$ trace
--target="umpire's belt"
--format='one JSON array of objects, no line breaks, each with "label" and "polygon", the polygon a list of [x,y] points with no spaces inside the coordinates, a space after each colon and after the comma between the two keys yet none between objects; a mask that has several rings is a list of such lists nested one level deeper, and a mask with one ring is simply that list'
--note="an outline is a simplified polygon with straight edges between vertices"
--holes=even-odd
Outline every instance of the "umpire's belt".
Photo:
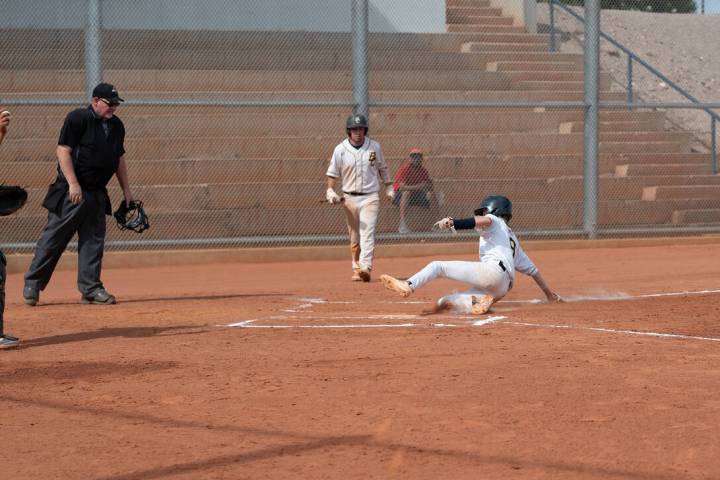
[{"label": "umpire's belt", "polygon": [[349,192],[343,191],[343,193],[348,195],[355,196],[361,196],[370,194],[372,192]]}]

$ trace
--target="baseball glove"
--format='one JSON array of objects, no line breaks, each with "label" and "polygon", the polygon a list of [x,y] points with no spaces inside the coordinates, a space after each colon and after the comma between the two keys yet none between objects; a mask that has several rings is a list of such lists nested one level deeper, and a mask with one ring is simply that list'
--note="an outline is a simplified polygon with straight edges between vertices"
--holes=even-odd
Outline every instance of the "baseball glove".
[{"label": "baseball glove", "polygon": [[141,233],[149,228],[149,222],[148,217],[144,210],[142,201],[131,201],[128,206],[125,200],[123,200],[118,208],[114,213],[114,215],[117,225],[120,230],[132,230],[137,233]]},{"label": "baseball glove", "polygon": [[23,207],[27,200],[28,195],[26,190],[24,188],[17,186],[10,186],[0,185],[0,216],[6,216],[11,214]]}]

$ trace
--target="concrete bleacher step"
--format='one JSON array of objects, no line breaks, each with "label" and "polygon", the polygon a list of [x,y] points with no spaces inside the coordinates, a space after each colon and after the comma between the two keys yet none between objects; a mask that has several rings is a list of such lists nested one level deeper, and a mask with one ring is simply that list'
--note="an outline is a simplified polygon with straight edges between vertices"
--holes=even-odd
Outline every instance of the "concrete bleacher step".
[{"label": "concrete bleacher step", "polygon": [[[225,238],[254,236],[347,234],[343,210],[340,206],[318,205],[302,209],[298,207],[278,208],[270,210],[260,207],[243,209],[229,208],[217,210],[195,210],[177,211],[147,210],[152,227],[141,236],[143,240],[161,239],[166,240],[192,238]],[[703,208],[720,208],[720,201],[701,204],[696,200],[660,201],[656,203],[624,200],[600,201],[598,208],[599,225],[615,228],[660,225],[671,225],[672,212],[679,210],[689,210]],[[581,228],[583,224],[583,201],[535,201],[531,202],[514,202],[515,214],[511,226],[517,231],[525,229],[543,229]],[[24,232],[40,232],[48,215],[40,213],[35,215],[21,216],[16,215],[0,218],[4,242],[28,241]],[[398,225],[398,209],[383,201],[381,206],[378,227],[378,233],[396,232]],[[467,216],[477,207],[477,198],[473,202],[458,204],[446,203],[442,208],[442,215]],[[108,240],[138,240],[138,236],[132,233],[118,231],[108,222]],[[198,227],[187,229],[188,223]],[[263,218],[262,224],[258,224],[258,218]]]},{"label": "concrete bleacher step", "polygon": [[712,169],[709,161],[698,163],[657,164],[627,164],[617,165],[615,169],[615,176],[619,177],[638,176],[667,175],[689,176],[704,175],[711,175]]},{"label": "concrete bleacher step", "polygon": [[672,211],[671,222],[674,225],[703,225],[720,224],[720,208],[707,208],[705,209],[685,209]]},{"label": "concrete bleacher step", "polygon": [[575,62],[560,61],[534,60],[517,61],[501,60],[488,62],[485,70],[492,71],[578,71],[583,72],[583,67]]},{"label": "concrete bleacher step", "polygon": [[[528,71],[516,70],[505,70],[501,72],[515,82],[534,81],[539,78],[548,82],[582,82],[584,78],[583,72],[576,70],[566,70],[550,71],[532,70]],[[599,78],[604,90],[610,89],[608,85],[606,89],[605,84],[610,85],[612,79],[609,72],[600,72]]]},{"label": "concrete bleacher step", "polygon": [[[323,201],[326,183],[319,172],[313,181],[249,181],[238,183],[203,183],[197,180],[191,184],[159,184],[143,185],[135,182],[133,192],[136,197],[142,200],[148,209],[165,211],[202,210],[216,210],[226,208],[236,208],[241,209],[263,207],[269,210],[290,207],[311,207]],[[454,179],[436,178],[433,183],[435,190],[443,192],[445,201],[452,204],[471,203],[478,200],[479,192],[501,192],[517,202],[526,202],[543,199],[547,201],[580,201],[583,197],[583,179],[580,175],[549,178],[507,177],[464,179]],[[676,177],[620,178],[602,176],[599,180],[600,197],[604,200],[640,199],[644,187],[649,181],[664,182],[674,182]],[[42,211],[41,203],[47,189],[43,187],[28,188],[29,196],[27,207],[23,210],[22,215],[31,215]],[[122,193],[114,182],[108,189],[112,198],[121,199]]]},{"label": "concrete bleacher step", "polygon": [[471,33],[475,32],[479,33],[483,32],[486,33],[490,32],[497,33],[526,33],[525,28],[521,26],[488,24],[479,25],[473,24],[454,23],[452,24],[447,24],[448,32],[455,33]]},{"label": "concrete bleacher step", "polygon": [[[287,136],[268,137],[236,136],[197,136],[189,138],[185,136],[137,137],[127,136],[125,144],[128,158],[148,158],[163,159],[189,157],[212,157],[221,156],[241,158],[265,157],[274,158],[280,155],[305,157],[317,155],[318,151],[327,151],[339,141],[338,136],[295,137]],[[411,148],[422,144],[428,151],[457,155],[498,153],[507,154],[526,154],[536,152],[547,154],[566,154],[582,152],[583,135],[579,134],[555,134],[540,132],[518,132],[503,134],[406,134],[377,136],[386,154],[393,156],[404,155]],[[687,150],[686,142],[681,140],[655,141],[642,139],[639,134],[621,134],[610,133],[601,135],[600,153],[663,152],[683,152]],[[10,138],[5,141],[3,155],[16,161],[54,159],[54,147],[57,138]]]},{"label": "concrete bleacher step", "polygon": [[[104,77],[122,88],[123,97],[131,101],[136,92],[159,90],[170,92],[191,91],[238,92],[263,91],[352,91],[352,73],[342,71],[227,71],[210,70],[206,71],[188,70],[107,70]],[[528,82],[528,89],[582,91],[582,84],[572,77],[575,72],[559,72],[551,83],[536,81],[544,76],[543,72],[513,72],[477,71],[446,71],[394,70],[371,72],[369,76],[369,91],[389,90],[514,90]],[[60,75],[53,71],[25,71],[14,72],[4,84],[3,94],[14,93],[27,94],[34,93],[78,96],[84,94],[84,73],[67,71]],[[603,90],[609,90],[609,77],[605,77],[601,84]]]},{"label": "concrete bleacher step", "polygon": [[[163,89],[172,91],[193,90],[285,90],[295,91],[318,90],[350,90],[352,83],[352,72],[336,71],[280,71],[166,70],[108,70],[104,71],[105,78],[122,87],[122,91]],[[527,82],[538,82],[532,87],[536,89],[541,82],[583,82],[582,72],[564,70],[552,72],[536,71],[446,71],[389,70],[369,72],[369,90],[398,89],[500,89]],[[19,92],[69,92],[75,95],[84,95],[84,72],[75,70],[18,70],[10,72],[6,70],[0,72],[4,94]],[[601,74],[601,89],[609,89],[610,75],[606,72]],[[546,83],[547,90],[553,90],[552,85]]]},{"label": "concrete bleacher step", "polygon": [[643,188],[641,200],[645,201],[652,202],[659,200],[690,199],[720,199],[720,183],[704,185],[699,183],[691,185],[667,185],[647,186]]},{"label": "concrete bleacher step", "polygon": [[[555,88],[566,91],[583,90],[585,84],[581,81],[563,81],[535,80],[523,80],[514,83],[514,88],[520,90],[537,90],[546,91]],[[601,90],[609,90],[611,86],[611,81],[606,78],[602,78],[599,83]]]},{"label": "concrete bleacher step", "polygon": [[[340,109],[336,111],[296,110],[291,115],[268,108],[258,112],[222,107],[192,107],[192,112],[187,111],[189,107],[148,107],[126,105],[119,112],[129,135],[137,136],[208,131],[214,123],[218,132],[242,132],[248,135],[260,135],[272,132],[280,132],[288,135],[343,134],[347,111]],[[551,109],[501,108],[465,109],[458,110],[450,109],[428,110],[391,110],[373,109],[369,116],[371,134],[395,131],[399,132],[458,133],[505,131],[526,131],[530,130],[581,133],[583,114],[581,110]],[[17,107],[12,108],[14,129],[9,132],[8,138],[27,137],[51,137],[58,134],[64,118],[70,107],[65,106]],[[613,125],[620,124],[627,130],[635,130],[654,131],[663,127],[665,119],[664,113],[655,111],[632,111],[600,110],[601,131],[610,131]]]},{"label": "concrete bleacher step", "polygon": [[[658,119],[648,117],[645,121],[601,121],[599,125],[599,131],[604,132],[651,131],[664,131],[664,118]],[[578,121],[563,123],[559,129],[563,132],[571,132],[578,133],[584,131],[584,122],[582,119]]]},{"label": "concrete bleacher step", "polygon": [[478,42],[467,42],[460,47],[460,52],[547,52],[548,48],[546,44],[542,43],[500,43]]},{"label": "concrete bleacher step", "polygon": [[631,142],[625,141],[619,142],[608,141],[600,143],[600,151],[603,153],[627,153],[638,152],[661,153],[680,153],[687,152],[686,146],[676,142],[668,141]]},{"label": "concrete bleacher step", "polygon": [[447,24],[447,31],[451,33],[526,33],[525,28],[521,26],[507,25],[499,25],[487,24],[481,25],[457,23],[458,24]]},{"label": "concrete bleacher step", "polygon": [[[295,136],[336,135],[343,137],[346,113],[318,112],[296,113],[292,115],[273,113],[249,113],[227,112],[220,108],[214,113],[185,113],[129,114],[124,110],[121,115],[128,135],[134,137],[171,135],[228,136],[259,136],[277,134]],[[431,134],[454,133],[501,133],[531,131],[554,133],[581,133],[582,129],[568,128],[583,118],[580,111],[564,110],[532,111],[516,109],[506,109],[489,113],[470,111],[451,112],[441,111],[422,113],[405,112],[391,113],[371,113],[369,117],[372,136],[388,133],[426,133]],[[13,124],[26,138],[41,137],[52,137],[58,134],[64,118],[60,115],[24,115],[23,109],[13,110]],[[637,115],[634,122],[617,122],[623,125],[622,132],[653,132],[657,126],[656,114]],[[623,118],[601,114],[601,118],[607,118],[603,132],[612,132],[613,118]]]},{"label": "concrete bleacher step", "polygon": [[448,23],[454,23],[453,19],[458,18],[462,20],[466,17],[478,16],[482,17],[495,16],[502,16],[502,8],[484,6],[480,7],[476,6],[454,6],[448,5],[446,8],[446,19]]},{"label": "concrete bleacher step", "polygon": [[[263,50],[225,51],[208,48],[187,50],[173,46],[172,48],[145,50],[107,51],[103,61],[106,69],[186,69],[209,70],[215,69],[242,70],[335,70],[352,71],[352,55],[350,50],[310,50],[304,49],[282,50],[270,52]],[[373,70],[435,70],[442,69],[471,70],[484,69],[489,62],[556,62],[573,63],[579,68],[582,64],[582,55],[565,53],[535,52],[438,52],[418,50],[409,55],[407,50],[381,50],[372,52],[368,59],[368,69]],[[48,49],[29,56],[25,50],[9,50],[3,53],[5,64],[20,69],[63,69],[80,68],[82,52],[66,52],[56,49]]]},{"label": "concrete bleacher step", "polygon": [[[234,31],[122,30],[104,29],[103,34],[104,51],[148,50],[164,46],[172,46],[190,51],[197,48],[225,51],[237,51],[259,49],[269,52],[280,50],[291,50],[299,47],[318,50],[351,49],[352,37],[350,32],[256,31]],[[462,43],[475,42],[539,43],[549,46],[549,34],[530,34],[522,30],[507,32],[427,33],[371,32],[367,35],[369,51],[391,50],[458,51]],[[35,52],[52,49],[67,53],[84,50],[84,32],[80,30],[60,30],[32,28],[7,30],[14,41],[0,43],[0,51],[3,55],[11,51],[22,51],[31,56]],[[73,68],[68,64],[65,68]]]},{"label": "concrete bleacher step", "polygon": [[[498,15],[477,15],[465,14],[458,12],[447,12],[446,21],[449,27],[459,26],[466,27],[481,27],[481,29],[487,26],[513,26],[515,20],[511,17],[505,17]],[[475,11],[479,13],[480,9]]]},{"label": "concrete bleacher step", "polygon": [[466,7],[477,8],[486,8],[491,6],[490,0],[446,0],[446,4],[448,8]]},{"label": "concrete bleacher step", "polygon": [[[170,185],[198,183],[237,183],[259,181],[266,177],[270,164],[278,181],[312,182],[325,177],[332,145],[310,157],[248,158],[189,158],[165,160],[144,158],[128,161],[130,177],[133,185]],[[432,178],[438,180],[462,180],[486,178],[489,173],[498,178],[542,178],[583,175],[583,154],[549,155],[435,155],[428,153],[424,163]],[[8,184],[19,184],[27,187],[44,188],[55,179],[55,159],[42,162],[33,161],[19,162],[0,161],[0,166],[4,172],[3,181]],[[615,167],[620,162],[634,161],[641,165],[643,161],[658,161],[655,154],[634,154],[630,155],[600,154],[599,173],[606,176],[612,175]],[[656,185],[661,177],[665,183],[696,181],[701,177],[663,176],[633,177],[635,182],[651,182],[643,185]],[[395,173],[407,157],[403,155],[386,157],[391,172]],[[688,160],[697,161],[700,154],[662,154],[670,161]],[[708,183],[711,177],[703,177],[702,183]]]},{"label": "concrete bleacher step", "polygon": [[[387,91],[372,91],[372,100],[379,102],[434,102],[443,103],[454,102],[459,103],[458,107],[448,106],[442,108],[465,108],[461,102],[477,101],[508,102],[578,101],[582,101],[583,91],[533,91],[511,90],[404,90]],[[168,100],[223,102],[231,101],[259,103],[257,109],[268,109],[261,103],[282,101],[295,102],[326,102],[330,101],[340,103],[346,102],[345,112],[350,111],[351,99],[351,91],[308,91],[298,92],[276,91],[264,91],[242,92],[237,91],[215,92],[198,92],[138,91],[132,92],[132,100],[128,99],[128,107],[131,101]],[[36,92],[27,94],[9,94],[5,98],[17,100],[30,99],[36,101],[44,99],[53,100],[60,92],[42,94]],[[603,100],[614,101],[623,98],[623,92],[601,92],[599,97]],[[428,107],[404,107],[400,104],[397,108],[424,108],[426,111]],[[287,107],[288,111],[292,111],[292,107]],[[79,100],[79,107],[84,103]],[[186,108],[196,108],[191,105]]]}]

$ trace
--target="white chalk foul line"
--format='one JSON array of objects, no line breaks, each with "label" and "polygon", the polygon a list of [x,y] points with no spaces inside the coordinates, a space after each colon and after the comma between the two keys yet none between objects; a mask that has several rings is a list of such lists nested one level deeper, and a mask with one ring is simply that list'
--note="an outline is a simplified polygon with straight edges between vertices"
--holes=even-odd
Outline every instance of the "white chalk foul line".
[{"label": "white chalk foul line", "polygon": [[620,330],[596,327],[583,327],[567,325],[538,324],[534,323],[511,321],[507,321],[502,324],[521,326],[526,326],[543,328],[564,329],[580,330],[627,335],[646,336],[664,338],[691,340],[696,340],[720,342],[720,338],[713,337],[695,336],[676,334],[653,332],[647,332],[628,330]]},{"label": "white chalk foul line", "polygon": [[[603,295],[587,295],[589,296],[575,295],[563,296],[563,299],[567,302],[596,301],[607,301],[630,300],[646,298],[651,298],[675,296],[713,294],[720,293],[720,289],[711,289],[707,290],[687,291],[674,292],[654,293],[647,294],[631,295],[620,292],[610,293]],[[544,300],[538,299],[525,299],[521,300],[503,300],[502,303],[529,303],[531,304],[544,303]]]}]

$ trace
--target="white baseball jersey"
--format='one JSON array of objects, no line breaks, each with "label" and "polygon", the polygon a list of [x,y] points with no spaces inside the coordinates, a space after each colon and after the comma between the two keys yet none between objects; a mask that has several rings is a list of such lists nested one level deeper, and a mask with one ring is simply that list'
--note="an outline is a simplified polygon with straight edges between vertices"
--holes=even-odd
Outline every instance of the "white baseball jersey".
[{"label": "white baseball jersey", "polygon": [[491,225],[484,227],[475,227],[481,234],[479,241],[479,255],[481,262],[492,261],[498,262],[502,261],[513,281],[515,277],[514,272],[517,270],[528,275],[534,275],[538,270],[534,264],[522,249],[516,236],[507,224],[500,218],[489,214],[485,217],[489,217],[492,221]]},{"label": "white baseball jersey", "polygon": [[346,139],[335,147],[326,175],[332,177],[340,179],[342,191],[364,194],[379,192],[381,186],[380,182],[387,184],[391,183],[390,174],[379,143],[366,137],[362,147],[356,148]]}]

